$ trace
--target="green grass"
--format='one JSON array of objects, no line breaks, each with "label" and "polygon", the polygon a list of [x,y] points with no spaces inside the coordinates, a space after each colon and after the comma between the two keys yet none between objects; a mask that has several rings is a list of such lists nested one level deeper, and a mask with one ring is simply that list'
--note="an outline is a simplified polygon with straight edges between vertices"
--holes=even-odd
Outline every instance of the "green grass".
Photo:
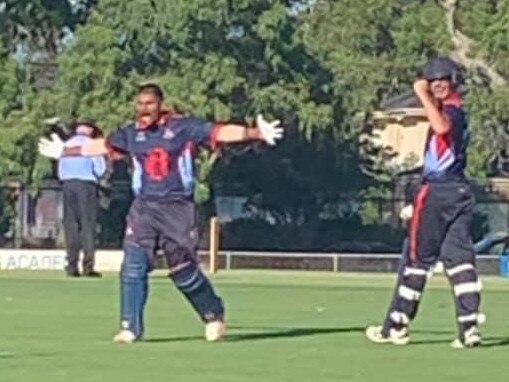
[{"label": "green grass", "polygon": [[59,382],[104,381],[141,382],[174,381],[240,382],[245,381],[412,381],[506,381],[509,371],[509,280],[484,278],[483,310],[489,319],[483,329],[486,346],[466,351],[451,350],[448,344],[456,336],[451,294],[443,277],[435,277],[429,285],[419,315],[412,328],[412,344],[404,347],[371,344],[364,339],[363,329],[366,325],[380,321],[386,309],[395,278],[389,275],[374,275],[249,271],[231,271],[214,276],[214,282],[226,301],[230,336],[228,341],[216,344],[205,343],[202,338],[203,327],[189,307],[167,279],[160,274],[151,279],[151,293],[147,315],[147,341],[130,346],[114,345],[111,340],[117,326],[118,296],[118,282],[116,274],[100,280],[70,280],[57,273],[14,273],[4,272],[0,274],[0,381]]}]

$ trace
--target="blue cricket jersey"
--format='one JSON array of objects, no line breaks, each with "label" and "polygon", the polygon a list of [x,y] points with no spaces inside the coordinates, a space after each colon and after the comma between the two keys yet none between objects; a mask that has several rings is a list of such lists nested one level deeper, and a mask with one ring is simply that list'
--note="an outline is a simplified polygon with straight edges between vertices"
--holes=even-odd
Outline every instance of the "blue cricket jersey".
[{"label": "blue cricket jersey", "polygon": [[161,198],[175,196],[192,197],[194,190],[194,167],[193,154],[196,145],[213,143],[215,134],[219,125],[196,118],[182,116],[175,114],[170,114],[164,121],[151,127],[144,129],[139,128],[135,122],[119,129],[108,137],[108,144],[113,148],[130,155],[134,164],[132,183],[133,190],[136,195],[147,198]]},{"label": "blue cricket jersey", "polygon": [[461,105],[461,100],[458,95],[454,93],[444,104],[442,111],[449,120],[451,124],[451,128],[446,134],[435,134],[431,128],[426,145],[424,161],[423,177],[424,181],[458,179],[463,179],[467,161],[467,155],[466,151],[469,139],[469,133],[466,115]]}]

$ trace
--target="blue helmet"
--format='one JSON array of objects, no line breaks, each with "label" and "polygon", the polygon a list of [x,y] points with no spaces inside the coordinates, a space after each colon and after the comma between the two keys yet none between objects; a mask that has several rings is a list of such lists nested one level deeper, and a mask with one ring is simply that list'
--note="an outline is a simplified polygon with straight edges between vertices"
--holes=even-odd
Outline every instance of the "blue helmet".
[{"label": "blue helmet", "polygon": [[444,56],[439,56],[429,60],[426,64],[423,71],[424,78],[429,81],[445,78],[449,78],[454,86],[458,85],[462,82],[460,69],[458,65],[452,60],[448,57]]}]

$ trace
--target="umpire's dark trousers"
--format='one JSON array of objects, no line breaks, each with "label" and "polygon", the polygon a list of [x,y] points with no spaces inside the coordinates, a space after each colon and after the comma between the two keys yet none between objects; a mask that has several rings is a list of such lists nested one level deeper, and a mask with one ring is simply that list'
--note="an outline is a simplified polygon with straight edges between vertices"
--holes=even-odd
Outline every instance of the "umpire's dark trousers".
[{"label": "umpire's dark trousers", "polygon": [[66,271],[69,273],[77,272],[80,250],[83,250],[84,255],[83,262],[83,272],[88,273],[94,271],[95,249],[95,232],[97,216],[98,202],[97,184],[95,182],[82,180],[67,180],[63,182],[64,204],[64,226],[67,254],[67,266]]}]

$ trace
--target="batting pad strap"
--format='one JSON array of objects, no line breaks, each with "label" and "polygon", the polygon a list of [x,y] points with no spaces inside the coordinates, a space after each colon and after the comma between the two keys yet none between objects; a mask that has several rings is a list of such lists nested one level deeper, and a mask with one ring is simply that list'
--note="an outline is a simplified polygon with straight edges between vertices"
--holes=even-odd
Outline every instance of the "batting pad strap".
[{"label": "batting pad strap", "polygon": [[448,269],[446,269],[446,274],[451,277],[452,276],[456,275],[462,272],[471,271],[475,271],[475,267],[471,264],[465,263],[467,264],[462,264],[452,268]]},{"label": "batting pad strap", "polygon": [[479,293],[482,289],[482,284],[479,280],[475,282],[468,282],[459,284],[454,286],[454,294],[457,296],[470,293]]},{"label": "batting pad strap", "polygon": [[[479,319],[481,316],[479,313],[471,313],[473,314],[458,316],[458,321],[459,323],[476,322],[476,324],[479,320]],[[482,315],[483,319],[484,317],[484,315]]]},{"label": "batting pad strap", "polygon": [[205,280],[199,269],[193,267],[190,271],[185,278],[180,278],[174,277],[174,281],[176,285],[182,292],[187,293],[192,292],[200,287],[205,281]]},{"label": "batting pad strap", "polygon": [[173,272],[170,276],[177,287],[184,295],[204,322],[208,322],[222,320],[224,315],[224,308],[221,298],[215,292],[210,282],[197,265],[193,263],[186,266],[176,272]]},{"label": "batting pad strap", "polygon": [[419,300],[421,296],[421,292],[415,290],[408,287],[404,285],[400,285],[398,289],[398,295],[407,300],[414,301],[419,301]]},{"label": "batting pad strap", "polygon": [[429,272],[424,269],[408,267],[405,267],[404,272],[404,276],[411,276],[409,275],[418,276],[427,276],[428,273]]},{"label": "batting pad strap", "polygon": [[391,311],[390,317],[392,321],[398,324],[408,325],[410,321],[410,320],[407,314],[404,313],[399,311],[393,311],[392,313]]}]

